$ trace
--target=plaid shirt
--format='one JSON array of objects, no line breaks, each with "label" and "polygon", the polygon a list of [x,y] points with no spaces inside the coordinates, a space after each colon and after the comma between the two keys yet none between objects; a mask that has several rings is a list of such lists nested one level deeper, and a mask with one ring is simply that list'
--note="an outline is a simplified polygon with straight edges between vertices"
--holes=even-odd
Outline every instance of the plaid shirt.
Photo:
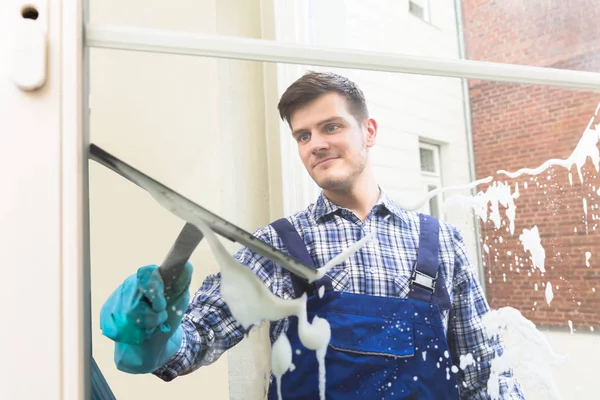
[{"label": "plaid shirt", "polygon": [[[407,297],[410,279],[417,257],[419,230],[419,215],[399,208],[382,190],[378,201],[364,222],[347,209],[340,208],[321,195],[315,203],[288,218],[302,236],[316,266],[321,266],[362,237],[361,231],[377,231],[376,236],[345,262],[333,268],[328,274],[332,280],[334,290],[380,296]],[[440,228],[440,249],[441,273],[444,277],[452,304],[452,309],[441,313],[453,359],[457,362],[460,356],[470,353],[478,363],[467,367],[459,377],[461,399],[488,399],[487,382],[490,372],[490,363],[500,345],[487,341],[481,317],[490,310],[469,260],[463,240],[457,229],[441,221]],[[207,277],[193,298],[182,322],[184,337],[180,350],[163,366],[153,373],[167,382],[214,362],[227,350],[241,341],[246,332],[235,320],[220,295],[220,272]],[[290,299],[293,295],[291,275],[273,262],[247,249],[242,249],[233,256],[240,262],[252,269],[270,290],[281,298]],[[519,384],[511,385],[509,375],[500,375],[500,399],[524,399]],[[285,252],[285,247],[272,227],[268,226],[255,231],[255,236]],[[287,319],[271,323],[271,341],[275,340],[279,333],[287,328]]]}]

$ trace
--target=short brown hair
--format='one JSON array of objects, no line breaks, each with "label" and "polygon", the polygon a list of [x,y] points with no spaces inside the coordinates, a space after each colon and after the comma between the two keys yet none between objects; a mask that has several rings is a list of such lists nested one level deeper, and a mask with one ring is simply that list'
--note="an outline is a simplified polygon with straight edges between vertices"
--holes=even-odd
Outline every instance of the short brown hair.
[{"label": "short brown hair", "polygon": [[278,106],[281,119],[290,124],[292,115],[299,109],[323,95],[332,92],[336,92],[345,98],[348,103],[350,112],[355,118],[359,122],[368,117],[368,111],[364,95],[360,88],[353,82],[347,78],[331,72],[319,72],[309,71],[288,87],[281,97]]}]

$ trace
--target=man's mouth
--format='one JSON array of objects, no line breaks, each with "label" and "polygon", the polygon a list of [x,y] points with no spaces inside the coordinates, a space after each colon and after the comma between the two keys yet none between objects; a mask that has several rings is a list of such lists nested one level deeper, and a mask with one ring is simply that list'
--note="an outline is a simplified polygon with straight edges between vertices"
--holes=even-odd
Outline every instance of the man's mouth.
[{"label": "man's mouth", "polygon": [[325,165],[333,160],[337,159],[339,157],[327,157],[329,158],[325,158],[317,162],[314,166],[314,168],[318,166]]}]

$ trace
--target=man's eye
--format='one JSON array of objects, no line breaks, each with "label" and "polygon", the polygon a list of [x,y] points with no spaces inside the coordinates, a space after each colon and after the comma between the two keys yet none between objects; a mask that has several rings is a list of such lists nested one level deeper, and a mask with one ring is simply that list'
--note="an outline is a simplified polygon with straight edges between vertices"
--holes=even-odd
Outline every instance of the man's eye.
[{"label": "man's eye", "polygon": [[307,141],[310,137],[310,135],[308,134],[303,134],[299,136],[299,141]]},{"label": "man's eye", "polygon": [[328,132],[332,132],[339,128],[340,126],[337,124],[331,124],[326,127],[326,129]]}]

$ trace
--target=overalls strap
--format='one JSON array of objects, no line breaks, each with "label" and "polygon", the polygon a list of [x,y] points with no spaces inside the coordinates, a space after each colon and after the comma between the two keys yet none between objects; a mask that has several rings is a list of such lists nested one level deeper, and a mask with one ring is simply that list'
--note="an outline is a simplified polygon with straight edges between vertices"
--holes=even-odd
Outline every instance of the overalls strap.
[{"label": "overalls strap", "polygon": [[436,304],[443,309],[448,309],[451,305],[445,284],[443,276],[439,274],[439,220],[431,216],[420,214],[420,227],[419,244],[416,265],[410,281],[410,289],[408,297],[412,299]]},{"label": "overalls strap", "polygon": [[[288,254],[292,257],[316,269],[316,267],[310,255],[302,238],[299,234],[294,226],[286,218],[282,218],[270,224],[278,234],[287,250]],[[315,284],[309,284],[308,281],[293,274],[291,276],[295,297],[299,297],[306,292],[308,296],[314,295],[316,289],[325,286],[325,291],[329,291],[333,289],[331,281],[327,275],[313,283]]]},{"label": "overalls strap", "polygon": [[293,225],[285,218],[282,218],[272,223],[271,225],[278,234],[286,248],[290,256],[305,264],[315,268],[314,262],[307,250],[304,242]]}]

